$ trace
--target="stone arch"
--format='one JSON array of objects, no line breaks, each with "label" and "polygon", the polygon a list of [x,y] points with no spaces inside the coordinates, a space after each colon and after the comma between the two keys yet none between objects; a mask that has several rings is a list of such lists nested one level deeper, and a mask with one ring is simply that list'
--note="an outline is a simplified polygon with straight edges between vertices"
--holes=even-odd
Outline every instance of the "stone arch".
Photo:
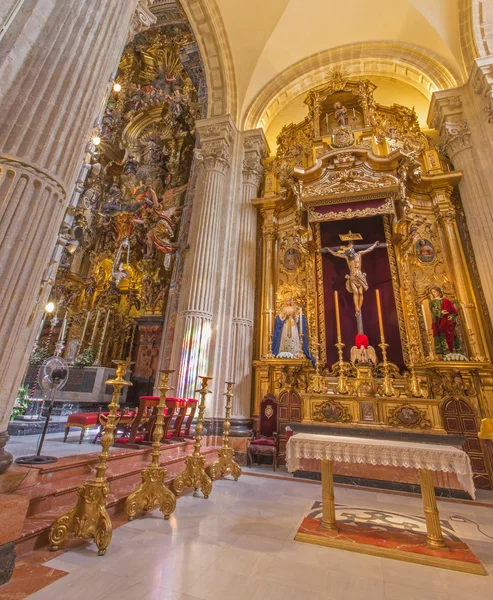
[{"label": "stone arch", "polygon": [[196,38],[204,65],[208,91],[208,105],[207,118],[226,114],[230,114],[236,123],[238,115],[236,80],[232,55],[224,25],[216,0],[181,0],[181,5],[188,19]]},{"label": "stone arch", "polygon": [[493,20],[493,3],[489,0],[460,0],[459,5],[459,17],[461,48],[464,64],[469,71],[473,62],[477,58],[483,58],[489,56],[493,53],[493,27],[491,24]]},{"label": "stone arch", "polygon": [[308,57],[291,66],[273,79],[263,88],[250,105],[243,116],[240,128],[247,130],[265,126],[295,97],[322,83],[326,77],[327,71],[331,68],[342,68],[347,70],[350,76],[369,76],[373,75],[384,76],[408,83],[430,98],[433,92],[456,87],[463,84],[462,76],[446,64],[442,58],[413,45],[391,42],[376,42],[351,44],[330,49]]}]

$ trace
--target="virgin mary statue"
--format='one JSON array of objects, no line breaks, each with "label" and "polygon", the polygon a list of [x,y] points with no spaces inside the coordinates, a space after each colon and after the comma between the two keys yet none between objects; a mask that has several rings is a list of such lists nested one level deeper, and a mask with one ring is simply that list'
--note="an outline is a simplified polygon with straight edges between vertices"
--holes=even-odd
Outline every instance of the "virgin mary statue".
[{"label": "virgin mary statue", "polygon": [[314,360],[309,351],[306,326],[306,319],[299,308],[295,305],[292,298],[288,298],[275,319],[272,343],[272,354],[278,358],[299,358],[304,356],[313,362]]}]

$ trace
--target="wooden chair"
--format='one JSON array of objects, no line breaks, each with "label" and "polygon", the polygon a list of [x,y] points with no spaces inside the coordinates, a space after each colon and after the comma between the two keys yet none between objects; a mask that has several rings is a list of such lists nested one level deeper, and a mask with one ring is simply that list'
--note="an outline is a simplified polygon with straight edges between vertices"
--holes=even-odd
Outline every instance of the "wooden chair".
[{"label": "wooden chair", "polygon": [[248,464],[250,467],[256,455],[259,466],[260,464],[260,457],[264,455],[272,456],[273,469],[275,472],[277,466],[279,450],[279,439],[277,431],[278,427],[278,406],[274,395],[269,394],[260,402],[259,425],[258,431],[254,431],[248,449]]},{"label": "wooden chair", "polygon": [[197,409],[198,403],[198,399],[188,398],[187,403],[188,406],[185,418],[183,422],[182,428],[182,432],[181,437],[184,438],[194,438],[191,434],[191,427]]}]

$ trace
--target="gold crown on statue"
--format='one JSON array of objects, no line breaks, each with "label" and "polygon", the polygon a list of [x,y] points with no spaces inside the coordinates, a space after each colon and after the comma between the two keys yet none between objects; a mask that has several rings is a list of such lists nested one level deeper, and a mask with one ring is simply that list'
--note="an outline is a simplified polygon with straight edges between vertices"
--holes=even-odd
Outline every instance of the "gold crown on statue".
[{"label": "gold crown on statue", "polygon": [[341,240],[345,242],[350,241],[361,240],[363,239],[361,234],[357,233],[354,233],[350,231],[346,234],[340,234],[339,236]]}]

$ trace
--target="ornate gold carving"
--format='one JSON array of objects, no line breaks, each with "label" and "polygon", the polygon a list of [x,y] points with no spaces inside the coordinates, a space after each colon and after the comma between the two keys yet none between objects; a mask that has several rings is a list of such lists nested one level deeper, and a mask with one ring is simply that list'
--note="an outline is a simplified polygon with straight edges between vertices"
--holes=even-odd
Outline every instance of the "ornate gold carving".
[{"label": "ornate gold carving", "polygon": [[138,489],[127,497],[124,510],[130,522],[141,509],[147,511],[159,507],[165,519],[169,519],[176,506],[176,499],[174,495],[166,486],[164,482],[167,474],[166,468],[159,466],[160,454],[160,443],[164,433],[163,423],[166,395],[169,390],[173,389],[167,385],[170,374],[175,371],[162,370],[161,383],[157,388],[160,392],[160,397],[156,412],[156,420],[153,433],[154,442],[150,467],[141,470],[142,483]]},{"label": "ornate gold carving", "polygon": [[314,405],[313,415],[312,417],[314,421],[330,422],[331,423],[339,422],[346,423],[354,421],[348,407],[344,406],[340,403],[334,400],[330,400]]},{"label": "ornate gold carving", "polygon": [[175,478],[173,485],[174,491],[178,497],[186,487],[190,487],[195,491],[202,490],[205,498],[208,498],[212,490],[212,481],[205,471],[205,458],[201,453],[201,442],[203,430],[203,423],[205,408],[205,399],[207,394],[212,392],[207,389],[208,383],[212,378],[211,377],[199,376],[201,380],[201,388],[197,391],[201,397],[199,405],[198,415],[195,436],[194,450],[192,455],[187,457],[185,461],[185,470]]},{"label": "ornate gold carving", "polygon": [[[324,305],[323,269],[322,260],[322,254],[318,252],[315,255],[316,281],[317,310],[318,318],[318,339],[320,340],[319,353],[322,364],[325,365],[327,361],[326,344],[326,329]],[[317,222],[314,227],[315,237],[315,242],[318,248],[322,247],[321,243],[320,226]]]},{"label": "ornate gold carving", "polygon": [[356,209],[348,208],[343,211],[336,211],[324,213],[320,213],[310,208],[308,209],[309,219],[310,222],[323,222],[339,220],[345,220],[355,218],[362,218],[377,215],[394,214],[394,203],[392,198],[388,198],[386,202],[380,206],[375,208],[369,207],[362,209]]},{"label": "ornate gold carving", "polygon": [[[234,460],[234,449],[229,444],[229,436],[231,409],[231,400],[233,396],[232,389],[234,383],[230,382],[226,382],[227,390],[225,394],[226,398],[225,415],[223,426],[223,437],[222,446],[218,451],[218,460],[213,463],[209,469],[209,475],[213,481],[218,474],[221,477],[231,474],[236,482],[242,473],[241,468],[238,463]],[[267,407],[272,410],[272,406]]]},{"label": "ornate gold carving", "polygon": [[433,424],[429,418],[426,410],[422,410],[413,405],[408,404],[404,404],[394,408],[389,409],[387,422],[389,425],[408,428],[431,429]]},{"label": "ornate gold carving", "polygon": [[393,175],[371,171],[365,165],[356,167],[340,168],[336,170],[327,168],[317,183],[302,186],[301,195],[303,199],[323,197],[324,196],[345,194],[381,188],[389,188],[398,185],[398,179]]},{"label": "ornate gold carving", "polygon": [[57,519],[51,527],[49,535],[49,541],[52,551],[58,550],[60,544],[64,542],[72,532],[78,538],[87,538],[92,537],[98,546],[98,555],[104,555],[112,537],[112,524],[106,509],[106,498],[109,493],[109,486],[105,473],[108,467],[109,449],[113,444],[120,396],[123,388],[132,384],[124,379],[125,372],[131,363],[117,360],[116,378],[108,380],[105,384],[114,386],[112,400],[108,407],[109,413],[100,441],[102,448],[96,470],[96,478],[85,483],[77,489],[78,500],[75,507]]},{"label": "ornate gold carving", "polygon": [[392,217],[389,215],[383,217],[384,230],[390,269],[391,273],[399,330],[404,362],[407,364],[410,357],[409,352],[403,307],[401,299],[399,281],[399,275],[395,248],[394,246],[392,234]]}]

